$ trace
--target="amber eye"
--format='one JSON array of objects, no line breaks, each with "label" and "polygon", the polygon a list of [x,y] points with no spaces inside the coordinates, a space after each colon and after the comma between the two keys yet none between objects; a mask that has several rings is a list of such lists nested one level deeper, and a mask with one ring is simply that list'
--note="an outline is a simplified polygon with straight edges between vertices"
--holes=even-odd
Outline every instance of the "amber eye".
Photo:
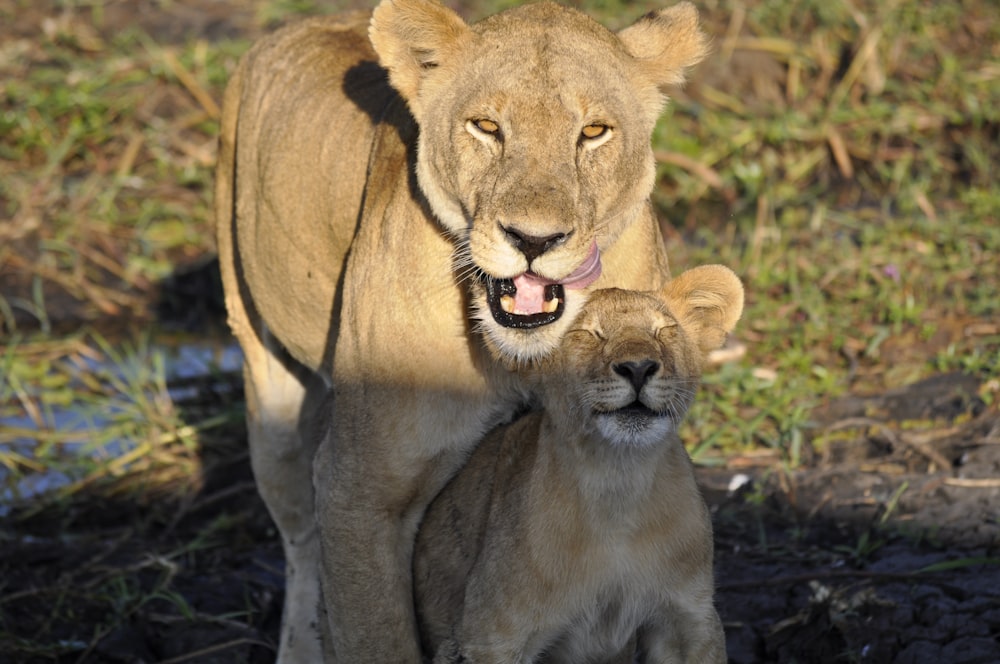
[{"label": "amber eye", "polygon": [[581,132],[582,137],[586,139],[595,139],[605,135],[609,129],[606,125],[600,124],[591,124],[584,127]]},{"label": "amber eye", "polygon": [[499,127],[497,123],[488,119],[478,119],[471,122],[478,130],[486,134],[495,135],[499,133]]}]

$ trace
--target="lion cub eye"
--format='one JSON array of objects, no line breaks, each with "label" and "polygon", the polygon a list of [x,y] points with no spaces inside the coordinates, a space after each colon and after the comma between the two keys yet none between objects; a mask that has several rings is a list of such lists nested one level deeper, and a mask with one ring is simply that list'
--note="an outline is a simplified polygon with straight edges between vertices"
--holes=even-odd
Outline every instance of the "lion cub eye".
[{"label": "lion cub eye", "polygon": [[500,129],[497,123],[488,119],[475,119],[469,121],[468,124],[480,133],[495,137],[500,137]]},{"label": "lion cub eye", "polygon": [[658,337],[664,334],[673,334],[678,326],[677,320],[668,319],[663,324],[656,327],[653,332],[654,336]]},{"label": "lion cub eye", "polygon": [[604,135],[610,129],[606,125],[600,124],[592,124],[584,127],[581,132],[583,138],[590,139],[595,139]]}]

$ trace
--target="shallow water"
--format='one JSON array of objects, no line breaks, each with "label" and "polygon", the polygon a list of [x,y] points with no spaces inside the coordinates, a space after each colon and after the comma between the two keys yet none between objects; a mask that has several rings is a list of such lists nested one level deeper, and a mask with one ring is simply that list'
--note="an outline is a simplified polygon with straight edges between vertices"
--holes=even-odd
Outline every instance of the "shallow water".
[{"label": "shallow water", "polygon": [[[11,369],[6,376],[0,365],[0,433],[0,469],[0,517],[10,511],[12,505],[67,486],[92,471],[97,463],[118,457],[135,448],[144,429],[156,418],[179,418],[177,405],[197,399],[205,391],[205,382],[212,380],[212,390],[225,389],[225,381],[213,381],[211,377],[230,376],[242,368],[242,352],[231,337],[208,338],[143,332],[111,343],[99,337],[89,338],[64,357],[24,358],[19,365],[20,373],[32,378],[28,381]],[[135,436],[110,434],[114,431],[134,432]]]}]

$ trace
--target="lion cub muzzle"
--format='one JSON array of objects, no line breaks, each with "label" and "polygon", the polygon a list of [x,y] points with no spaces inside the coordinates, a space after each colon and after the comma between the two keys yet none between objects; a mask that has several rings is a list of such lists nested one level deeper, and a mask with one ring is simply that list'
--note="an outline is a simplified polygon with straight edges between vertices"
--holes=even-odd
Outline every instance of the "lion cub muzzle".
[{"label": "lion cub muzzle", "polygon": [[593,392],[599,395],[593,407],[597,427],[604,438],[613,444],[637,445],[642,446],[655,444],[676,430],[690,405],[696,389],[697,377],[674,375],[670,370],[672,363],[669,350],[651,337],[624,355],[619,351],[611,355],[618,358],[604,368],[605,378],[594,386]]}]

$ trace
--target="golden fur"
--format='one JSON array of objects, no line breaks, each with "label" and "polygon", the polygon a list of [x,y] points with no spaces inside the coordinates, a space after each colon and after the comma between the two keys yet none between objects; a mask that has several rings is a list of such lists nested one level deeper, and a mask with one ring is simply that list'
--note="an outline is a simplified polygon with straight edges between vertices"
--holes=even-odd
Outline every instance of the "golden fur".
[{"label": "golden fur", "polygon": [[[526,396],[518,376],[502,371],[483,348],[486,344],[508,362],[530,361],[552,351],[578,311],[597,268],[604,269],[595,287],[658,288],[668,277],[667,261],[648,199],[655,171],[649,141],[667,86],[678,83],[706,49],[695,11],[687,2],[650,14],[615,35],[577,11],[546,2],[515,8],[470,26],[434,0],[384,0],[374,11],[305,20],[260,40],[242,59],[225,93],[216,192],[219,254],[231,327],[244,350],[250,447],[256,482],[283,538],[287,589],[279,661],[419,661],[410,579],[413,534],[428,502],[485,432],[514,413]],[[331,392],[333,412],[322,412]]]},{"label": "golden fur", "polygon": [[417,610],[427,651],[436,654],[435,664],[462,662],[489,664],[544,662],[632,662],[637,640],[642,663],[688,662],[700,664],[725,663],[725,637],[713,606],[712,539],[710,519],[676,429],[695,396],[705,354],[719,346],[742,312],[743,292],[738,278],[726,267],[705,266],[682,273],[661,293],[609,289],[595,292],[551,359],[540,363],[529,379],[537,386],[543,408],[491,433],[429,508],[417,538],[414,578]]}]

